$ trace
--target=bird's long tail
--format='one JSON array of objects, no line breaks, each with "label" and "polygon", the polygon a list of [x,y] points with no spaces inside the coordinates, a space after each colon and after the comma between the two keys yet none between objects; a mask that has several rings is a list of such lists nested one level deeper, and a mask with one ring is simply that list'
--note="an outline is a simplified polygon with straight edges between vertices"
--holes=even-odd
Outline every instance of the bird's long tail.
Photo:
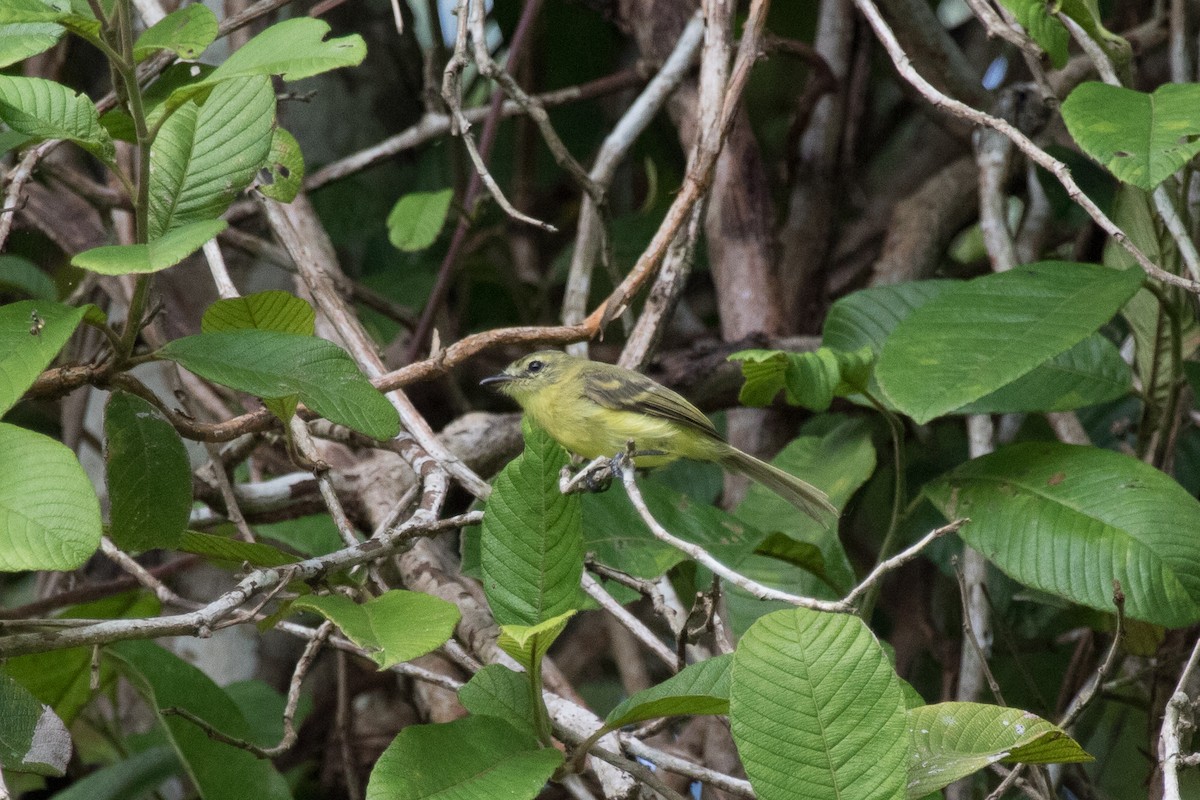
[{"label": "bird's long tail", "polygon": [[839,512],[824,492],[799,478],[732,447],[720,459],[720,464],[728,470],[742,474],[762,484],[773,491],[825,527],[832,527],[836,522]]}]

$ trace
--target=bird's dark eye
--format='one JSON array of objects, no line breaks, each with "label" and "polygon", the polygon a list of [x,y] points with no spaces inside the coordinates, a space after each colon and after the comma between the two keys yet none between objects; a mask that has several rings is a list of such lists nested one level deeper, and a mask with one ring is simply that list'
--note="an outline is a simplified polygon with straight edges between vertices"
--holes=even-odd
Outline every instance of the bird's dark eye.
[{"label": "bird's dark eye", "polygon": [[537,360],[532,360],[527,366],[527,371],[530,373],[535,373],[539,372],[543,369],[544,365],[543,361]]}]

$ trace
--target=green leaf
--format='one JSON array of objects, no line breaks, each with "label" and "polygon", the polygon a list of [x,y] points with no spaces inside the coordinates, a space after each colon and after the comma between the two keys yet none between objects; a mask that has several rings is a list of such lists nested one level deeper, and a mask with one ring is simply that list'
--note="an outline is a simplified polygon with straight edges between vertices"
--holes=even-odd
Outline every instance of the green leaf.
[{"label": "green leaf", "polygon": [[[1156,293],[1143,287],[1123,308],[1121,313],[1128,323],[1134,346],[1134,365],[1141,383],[1141,394],[1145,404],[1141,426],[1146,431],[1161,427],[1163,414],[1167,413],[1180,377],[1175,347],[1179,346],[1179,357],[1188,358],[1200,344],[1200,329],[1189,291],[1163,285]],[[1161,221],[1149,193],[1129,185],[1123,185],[1118,189],[1111,213],[1114,222],[1128,234],[1130,240],[1156,263],[1171,272],[1179,273],[1182,262],[1176,243]],[[1127,268],[1136,262],[1120,243],[1112,242],[1104,251],[1104,264],[1119,268]],[[1174,330],[1179,325],[1178,341]]]},{"label": "green leaf", "polygon": [[1048,5],[1044,0],[1000,0],[1001,5],[1008,9],[1033,40],[1049,55],[1052,65],[1057,69],[1062,68],[1068,59],[1069,33],[1061,21],[1050,13]]},{"label": "green leaf", "polygon": [[296,81],[338,68],[358,65],[366,55],[366,46],[361,36],[353,35],[322,41],[331,28],[324,20],[301,17],[280,22],[267,28],[229,56],[209,78],[209,83],[249,76],[265,76],[279,75],[286,81]]},{"label": "green leaf", "polygon": [[107,132],[100,126],[96,109],[90,99],[56,82],[39,78],[0,75],[0,119],[14,130],[39,140],[62,139],[73,141],[108,164],[115,158],[115,148]]},{"label": "green leaf", "polygon": [[805,407],[815,411],[826,411],[835,397],[844,396],[862,391],[868,384],[873,356],[871,349],[865,346],[853,352],[842,352],[823,347],[814,352],[799,353],[765,350],[744,350],[729,356],[729,360],[740,361],[746,381],[739,394],[739,400],[743,405],[762,406],[770,404],[781,389],[786,389],[787,403]]},{"label": "green leaf", "polygon": [[299,143],[287,130],[277,127],[274,131],[270,148],[264,170],[260,171],[258,189],[261,194],[282,203],[291,203],[302,189],[305,172],[305,165]]},{"label": "green leaf", "polygon": [[366,800],[482,800],[487,797],[508,800],[533,800],[562,761],[562,754],[554,748],[540,748],[535,740],[502,720],[489,716],[470,716],[450,723],[408,726],[401,731],[376,762],[367,787]]},{"label": "green leaf", "polygon": [[[99,675],[99,692],[92,690],[92,665],[93,651],[91,647],[78,647],[12,657],[5,662],[4,671],[20,683],[42,702],[51,706],[68,727],[74,722],[81,712],[95,697],[103,695],[116,679],[116,673],[109,662],[101,660]],[[153,594],[143,591],[130,591],[70,607],[57,615],[66,619],[127,619],[156,617],[162,609]]]},{"label": "green leaf", "polygon": [[442,190],[410,193],[400,197],[391,210],[387,218],[389,240],[397,249],[407,252],[420,251],[432,245],[443,227],[454,193],[451,187]]},{"label": "green leaf", "polygon": [[179,435],[168,421],[145,399],[117,390],[111,394],[105,410],[105,453],[107,482],[111,504],[110,517],[110,536],[121,549],[133,551],[176,547],[189,520],[192,502],[192,478],[188,454]]},{"label": "green leaf", "polygon": [[182,766],[173,749],[168,746],[156,746],[135,754],[90,773],[54,795],[54,800],[127,800],[146,796],[164,782],[182,771]]},{"label": "green leaf", "polygon": [[985,414],[1065,411],[1108,402],[1129,393],[1132,388],[1132,372],[1117,348],[1106,336],[1097,332],[1010,383],[967,405],[955,410],[954,414]]},{"label": "green leaf", "polygon": [[208,307],[202,316],[201,331],[206,334],[226,331],[250,329],[267,330],[312,337],[315,331],[315,313],[311,305],[302,299],[286,291],[270,290],[235,298],[218,300]]},{"label": "green leaf", "polygon": [[248,186],[266,161],[271,147],[275,116],[275,95],[269,78],[259,76],[223,81],[216,85],[202,105],[193,100],[181,106],[166,120],[152,144],[150,158],[150,239],[156,239],[169,231],[194,222],[209,220],[222,214],[242,190]]},{"label": "green leaf", "polygon": [[[953,413],[1009,413],[1066,410],[1107,402],[1129,390],[1129,370],[1112,343],[1097,332],[1070,349],[1044,362],[1031,372],[981,398],[958,409]],[[878,353],[895,327],[916,309],[956,285],[954,281],[937,280],[904,283],[861,290],[838,300],[830,310],[824,329],[824,344],[836,350],[849,351],[867,345]],[[869,389],[873,396],[892,407],[879,388],[873,374],[869,380]],[[856,402],[867,404],[865,398],[851,397]]]},{"label": "green leaf", "polygon": [[39,0],[6,0],[0,6],[0,24],[39,22],[54,22],[63,16],[63,12]]},{"label": "green leaf", "polygon": [[1061,106],[1061,113],[1071,135],[1084,151],[1122,181],[1150,191],[1182,167],[1200,151],[1200,120],[1193,111],[1200,102],[1200,84],[1166,83],[1150,94],[1097,82],[1086,82],[1075,88]]},{"label": "green leaf", "polygon": [[561,634],[570,618],[575,614],[575,610],[571,610],[533,626],[509,625],[500,626],[501,633],[497,641],[498,646],[511,656],[522,666],[529,671],[538,669],[542,658],[556,639]]},{"label": "green leaf", "polygon": [[1102,612],[1112,610],[1112,580],[1120,580],[1126,599],[1126,611],[1129,616],[1169,627],[1180,627],[1200,621],[1200,542],[1194,534],[1200,529],[1200,503],[1168,476],[1134,458],[1110,451],[1055,443],[1024,443],[1004,447],[992,454],[966,463],[926,487],[925,492],[947,518],[970,517],[972,521],[961,529],[960,536],[1017,581]]},{"label": "green leaf", "polygon": [[515,672],[502,665],[492,664],[484,667],[459,689],[458,695],[461,703],[471,714],[495,717],[505,720],[528,738],[535,739],[534,710],[531,700],[529,678],[524,674]]},{"label": "green leaf", "polygon": [[605,719],[606,728],[614,729],[636,722],[662,717],[682,715],[716,715],[728,713],[730,674],[733,661],[733,654],[717,656],[688,666],[677,674],[657,685],[636,693],[612,710]]},{"label": "green leaf", "polygon": [[366,650],[381,669],[422,656],[444,644],[451,636],[460,618],[457,607],[442,599],[421,593],[401,590],[392,590],[361,604],[341,595],[304,596],[293,603],[293,610],[310,609],[333,621],[350,640]]},{"label": "green leaf", "polygon": [[31,693],[10,677],[0,672],[0,720],[4,721],[0,729],[0,760],[6,771],[35,773],[41,775],[60,776],[64,774],[72,752],[71,736],[63,722],[50,707],[39,702]]},{"label": "green leaf", "polygon": [[968,404],[1016,380],[1050,358],[1073,347],[1104,324],[1140,287],[1145,275],[1138,269],[1119,270],[1070,262],[1041,262],[959,283],[919,307],[899,323],[888,338],[879,357],[876,373],[882,389],[898,409],[921,424]]},{"label": "green leaf", "polygon": [[544,431],[526,419],[524,426],[525,450],[501,471],[487,500],[481,534],[481,561],[484,589],[497,623],[534,625],[578,607],[583,558],[581,504],[578,494],[564,495],[558,489],[559,473],[569,461],[566,451]]},{"label": "green leaf", "polygon": [[25,22],[0,25],[0,67],[6,67],[43,52],[56,44],[65,32],[61,26],[46,22]]},{"label": "green leaf", "polygon": [[395,409],[358,369],[347,353],[335,344],[324,339],[265,330],[236,330],[185,337],[170,342],[156,353],[158,357],[174,361],[204,378],[262,398],[278,398],[296,395],[313,411],[328,419],[380,440],[393,438],[399,430],[399,418]]},{"label": "green leaf", "polygon": [[907,711],[909,734],[914,753],[908,772],[907,796],[915,800],[942,788],[993,763],[1074,763],[1094,760],[1060,728],[1033,714],[1017,709],[967,702],[948,702],[913,708]]},{"label": "green leaf", "polygon": [[157,272],[177,264],[196,251],[227,227],[225,220],[204,220],[181,226],[146,244],[101,246],[77,254],[71,261],[72,265],[105,275],[116,275]]},{"label": "green leaf", "polygon": [[55,301],[58,296],[57,288],[49,276],[30,261],[19,256],[7,255],[0,255],[0,291],[21,293],[33,299]]},{"label": "green leaf", "polygon": [[176,53],[181,58],[191,60],[197,58],[215,39],[218,32],[218,24],[215,14],[200,2],[177,9],[168,14],[140,35],[134,45],[133,52],[135,60],[140,62],[156,52],[166,50]]},{"label": "green leaf", "polygon": [[179,551],[203,556],[213,560],[237,564],[248,563],[256,567],[276,567],[297,562],[299,558],[267,544],[238,540],[216,534],[185,530],[173,548]]},{"label": "green leaf", "polygon": [[179,716],[162,714],[166,708],[183,708],[228,735],[245,740],[251,731],[234,702],[204,673],[156,644],[146,641],[125,641],[109,646],[107,652],[119,660],[120,669],[156,713],[159,724],[164,727],[177,754],[204,800],[244,800],[250,796],[259,800],[292,800],[284,777],[275,770],[270,761],[257,758],[247,751],[213,740],[197,725]]},{"label": "green leaf", "polygon": [[72,452],[63,445],[48,437],[0,422],[0,572],[32,570],[71,570],[83,565],[99,546],[102,532],[99,504],[90,481]]},{"label": "green leaf", "polygon": [[[85,315],[90,306],[72,307],[49,301],[30,300],[17,302],[0,307],[0,415],[10,409],[58,354]],[[46,324],[37,331],[39,319]]]},{"label": "green leaf", "polygon": [[[789,473],[801,475],[828,494],[832,503],[840,510],[875,471],[876,455],[868,427],[859,420],[834,418],[824,436],[802,436],[789,443],[771,462]],[[787,501],[760,485],[750,484],[744,499],[734,511],[736,516],[763,533],[781,533],[801,547],[808,545],[816,548],[820,555],[820,569],[812,572],[841,596],[858,581],[837,535],[807,516],[798,512]],[[781,552],[794,552],[793,548]]]},{"label": "green leaf", "polygon": [[741,639],[734,657],[730,697],[731,731],[752,786],[760,800],[793,800],[799,785],[810,800],[853,797],[857,800],[902,797],[910,754],[907,738],[904,699],[899,680],[874,635],[858,617],[796,609],[777,611],[758,620]]}]

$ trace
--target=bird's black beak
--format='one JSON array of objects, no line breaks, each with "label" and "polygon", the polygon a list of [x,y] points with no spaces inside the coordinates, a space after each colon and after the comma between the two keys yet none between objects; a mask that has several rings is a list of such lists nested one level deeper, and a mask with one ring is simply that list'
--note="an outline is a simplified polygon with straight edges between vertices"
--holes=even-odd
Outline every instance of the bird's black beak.
[{"label": "bird's black beak", "polygon": [[515,379],[515,377],[506,373],[502,373],[485,378],[479,382],[481,386],[506,383]]}]

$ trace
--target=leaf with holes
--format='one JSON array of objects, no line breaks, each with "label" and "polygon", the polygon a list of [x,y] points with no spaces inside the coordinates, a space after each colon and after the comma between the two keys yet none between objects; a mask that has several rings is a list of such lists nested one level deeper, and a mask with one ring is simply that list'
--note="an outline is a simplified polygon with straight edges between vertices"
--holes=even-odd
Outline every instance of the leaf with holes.
[{"label": "leaf with holes", "polygon": [[305,172],[305,165],[299,144],[289,132],[282,128],[277,127],[274,132],[266,164],[260,172],[257,190],[263,195],[282,203],[291,203],[302,189]]},{"label": "leaf with holes", "polygon": [[1097,82],[1086,82],[1074,89],[1061,106],[1061,113],[1071,135],[1084,151],[1121,180],[1147,190],[1153,189],[1181,168],[1200,151],[1200,120],[1194,111],[1200,102],[1200,84],[1167,83],[1150,94]]},{"label": "leaf with holes", "polygon": [[164,50],[171,51],[183,59],[196,59],[215,39],[218,32],[218,24],[215,14],[202,3],[196,3],[178,9],[170,13],[142,33],[134,44],[133,53],[136,61],[142,61],[157,52]]}]

